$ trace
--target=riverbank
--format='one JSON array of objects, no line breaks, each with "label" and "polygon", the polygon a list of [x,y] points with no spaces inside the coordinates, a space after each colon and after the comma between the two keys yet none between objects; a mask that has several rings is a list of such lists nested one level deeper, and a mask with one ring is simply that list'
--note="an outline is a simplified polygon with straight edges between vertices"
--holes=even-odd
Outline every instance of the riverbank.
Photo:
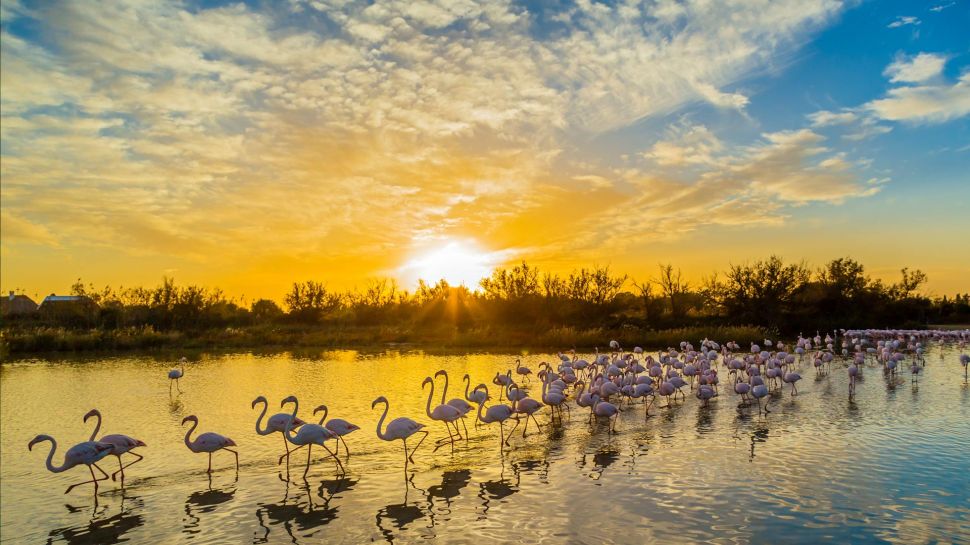
[{"label": "riverbank", "polygon": [[610,340],[615,339],[628,349],[638,345],[650,350],[676,346],[686,338],[694,342],[707,338],[723,342],[732,340],[742,344],[761,340],[771,335],[761,327],[741,326],[708,326],[655,330],[626,326],[614,329],[601,328],[579,329],[568,327],[554,328],[537,333],[508,328],[487,327],[462,330],[447,328],[424,329],[399,327],[254,326],[246,328],[228,328],[194,332],[158,331],[151,328],[131,328],[111,330],[79,330],[45,327],[25,329],[5,329],[0,332],[0,354],[3,358],[54,352],[113,352],[178,349],[193,350],[325,348],[344,348],[406,346],[416,348],[496,350],[563,350],[571,348],[590,351],[597,347],[604,348]]}]

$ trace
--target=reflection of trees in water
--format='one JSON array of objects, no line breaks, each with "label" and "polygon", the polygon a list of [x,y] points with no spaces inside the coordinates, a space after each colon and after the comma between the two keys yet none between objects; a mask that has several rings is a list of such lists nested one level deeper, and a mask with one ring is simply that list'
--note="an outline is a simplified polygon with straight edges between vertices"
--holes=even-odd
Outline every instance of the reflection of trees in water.
[{"label": "reflection of trees in water", "polygon": [[[123,490],[118,513],[110,516],[105,516],[113,510],[110,505],[100,509],[96,505],[91,518],[85,524],[71,527],[59,528],[50,531],[48,537],[48,543],[62,540],[70,544],[110,544],[126,542],[130,539],[124,536],[132,530],[144,525],[146,519],[138,512],[143,510],[145,504],[139,498],[131,496],[125,496]],[[70,513],[84,513],[86,509],[65,505]]]},{"label": "reflection of trees in water", "polygon": [[393,543],[394,537],[394,532],[384,526],[384,521],[390,521],[392,526],[398,530],[403,530],[410,524],[417,520],[425,517],[425,510],[416,502],[412,503],[408,501],[408,495],[412,487],[418,490],[413,481],[413,474],[405,479],[405,493],[403,501],[400,503],[387,505],[379,510],[376,515],[376,525],[383,536],[388,543]]},{"label": "reflection of trees in water", "polygon": [[[270,526],[282,526],[292,543],[299,543],[298,537],[309,538],[314,537],[317,530],[335,520],[338,515],[338,507],[331,506],[330,502],[334,495],[342,491],[350,491],[359,481],[345,476],[340,478],[322,481],[315,494],[324,501],[318,505],[314,500],[310,484],[304,480],[304,486],[296,486],[300,493],[291,503],[289,498],[290,490],[290,482],[286,482],[284,497],[280,502],[273,504],[261,504],[256,511],[257,522],[263,531],[263,536],[254,538],[254,543],[268,543],[275,540],[270,540]],[[301,500],[305,494],[305,501]]]},{"label": "reflection of trees in water", "polygon": [[202,491],[193,492],[187,499],[185,505],[186,518],[182,520],[186,523],[184,523],[183,532],[191,537],[202,532],[199,528],[201,520],[200,514],[210,513],[214,511],[218,505],[228,502],[233,498],[236,491],[235,487],[224,489],[213,489],[211,486],[211,474],[209,480],[209,488]]}]

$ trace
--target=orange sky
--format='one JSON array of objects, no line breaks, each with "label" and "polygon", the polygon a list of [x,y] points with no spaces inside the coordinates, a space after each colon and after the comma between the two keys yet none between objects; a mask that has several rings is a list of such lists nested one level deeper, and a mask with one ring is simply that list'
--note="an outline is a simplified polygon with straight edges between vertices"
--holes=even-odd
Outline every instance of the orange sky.
[{"label": "orange sky", "polygon": [[[0,187],[0,288],[34,294],[65,293],[77,277],[100,286],[156,285],[166,275],[178,282],[218,286],[235,296],[281,298],[293,281],[322,280],[342,290],[376,277],[394,277],[410,289],[418,275],[472,282],[484,270],[525,259],[556,273],[599,263],[642,280],[653,276],[660,262],[681,267],[690,280],[774,253],[815,266],[848,255],[863,262],[871,275],[894,282],[901,267],[920,268],[929,274],[928,294],[970,291],[968,148],[951,145],[967,135],[969,74],[964,58],[900,36],[866,67],[867,96],[834,103],[843,76],[809,69],[814,58],[830,67],[820,35],[840,23],[847,7],[820,1],[729,5],[653,3],[611,6],[582,2],[559,15],[534,12],[515,2],[433,1],[206,7],[164,2],[50,6],[4,2]],[[795,97],[787,89],[817,72],[816,91]],[[872,33],[897,32],[879,22]]]}]

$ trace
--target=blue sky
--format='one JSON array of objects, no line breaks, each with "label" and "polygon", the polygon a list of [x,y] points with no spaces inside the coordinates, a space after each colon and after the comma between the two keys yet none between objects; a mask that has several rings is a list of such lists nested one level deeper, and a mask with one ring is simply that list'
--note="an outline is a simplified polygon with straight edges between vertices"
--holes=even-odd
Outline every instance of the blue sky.
[{"label": "blue sky", "polygon": [[62,292],[77,276],[101,284],[153,284],[162,274],[251,294],[277,296],[294,280],[315,277],[343,287],[367,277],[391,276],[410,284],[416,265],[448,248],[479,271],[525,258],[549,269],[567,269],[598,261],[638,277],[651,275],[658,262],[674,262],[697,279],[710,265],[764,258],[771,253],[816,265],[847,254],[863,261],[873,275],[892,281],[902,266],[926,269],[932,294],[967,290],[970,189],[970,6],[967,2],[841,2],[822,0],[714,3],[697,0],[632,2],[479,2],[475,0],[230,2],[116,2],[3,2],[2,149],[0,215],[3,289]]}]

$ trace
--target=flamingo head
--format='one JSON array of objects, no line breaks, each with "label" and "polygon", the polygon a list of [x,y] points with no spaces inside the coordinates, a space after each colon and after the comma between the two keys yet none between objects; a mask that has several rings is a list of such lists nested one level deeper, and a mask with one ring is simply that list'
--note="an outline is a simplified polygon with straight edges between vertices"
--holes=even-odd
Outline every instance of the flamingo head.
[{"label": "flamingo head", "polygon": [[430,377],[426,377],[422,383],[422,388],[423,390],[424,386],[430,383],[433,384],[433,379]]},{"label": "flamingo head", "polygon": [[84,415],[83,420],[85,422],[90,418],[94,416],[99,416],[100,418],[100,413],[97,409],[93,409]]},{"label": "flamingo head", "polygon": [[51,437],[46,435],[38,435],[28,443],[28,450],[32,451],[32,447],[36,444],[47,440],[51,440]]},{"label": "flamingo head", "polygon": [[255,408],[257,404],[261,403],[268,404],[267,399],[263,396],[258,396],[257,398],[252,401],[251,408]]},{"label": "flamingo head", "polygon": [[224,441],[224,446],[237,446],[235,442],[231,439],[227,437],[226,437]]},{"label": "flamingo head", "polygon": [[138,447],[146,447],[147,445],[143,441],[139,440],[135,440],[135,446]]},{"label": "flamingo head", "polygon": [[444,370],[438,370],[434,375],[435,378],[446,375],[446,371]]},{"label": "flamingo head", "polygon": [[183,419],[181,423],[183,425],[187,422],[193,422],[198,423],[198,419],[197,416],[193,415],[189,415],[184,418]]},{"label": "flamingo head", "polygon": [[372,402],[372,409],[376,407],[379,403],[383,403],[387,404],[388,402],[386,398],[387,397],[381,396],[377,398]]},{"label": "flamingo head", "polygon": [[290,395],[281,401],[281,407],[285,406],[288,403],[294,403],[294,404],[298,403],[296,396]]},{"label": "flamingo head", "polygon": [[317,414],[319,412],[329,411],[326,405],[320,405],[313,410],[313,414]]}]

